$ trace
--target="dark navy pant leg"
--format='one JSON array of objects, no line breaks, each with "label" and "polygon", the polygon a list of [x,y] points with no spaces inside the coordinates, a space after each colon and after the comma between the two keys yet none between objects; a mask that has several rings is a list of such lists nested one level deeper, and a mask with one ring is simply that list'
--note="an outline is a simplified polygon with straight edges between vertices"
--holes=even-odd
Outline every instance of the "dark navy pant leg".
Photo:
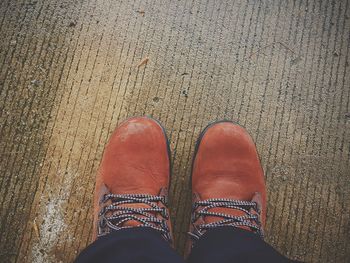
[{"label": "dark navy pant leg", "polygon": [[161,236],[158,232],[150,228],[132,228],[128,229],[124,229],[110,234],[100,238],[82,251],[75,261],[77,263],[162,263],[166,262],[171,263],[184,263],[183,259],[179,256]]},{"label": "dark navy pant leg", "polygon": [[257,235],[251,232],[230,227],[221,227],[207,231],[196,243],[188,259],[187,263],[227,263],[260,262],[292,262],[280,254],[272,247],[265,242]]}]

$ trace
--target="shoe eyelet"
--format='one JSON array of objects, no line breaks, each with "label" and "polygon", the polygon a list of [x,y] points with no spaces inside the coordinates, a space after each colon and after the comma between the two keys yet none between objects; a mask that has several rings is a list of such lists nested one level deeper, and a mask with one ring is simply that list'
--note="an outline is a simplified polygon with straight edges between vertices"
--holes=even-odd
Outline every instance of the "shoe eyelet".
[{"label": "shoe eyelet", "polygon": [[163,217],[167,220],[169,219],[169,214],[168,216],[167,209],[165,208],[163,208],[161,213]]},{"label": "shoe eyelet", "polygon": [[191,222],[194,223],[197,221],[200,216],[201,215],[199,215],[194,211],[193,210],[191,217]]},{"label": "shoe eyelet", "polygon": [[167,221],[163,219],[161,223],[162,228],[168,230],[168,228]]},{"label": "shoe eyelet", "polygon": [[105,217],[103,216],[101,216],[99,222],[99,227],[101,228],[105,228],[107,224],[107,221]]},{"label": "shoe eyelet", "polygon": [[167,196],[163,196],[162,199],[163,204],[166,206],[168,206],[168,197]]}]

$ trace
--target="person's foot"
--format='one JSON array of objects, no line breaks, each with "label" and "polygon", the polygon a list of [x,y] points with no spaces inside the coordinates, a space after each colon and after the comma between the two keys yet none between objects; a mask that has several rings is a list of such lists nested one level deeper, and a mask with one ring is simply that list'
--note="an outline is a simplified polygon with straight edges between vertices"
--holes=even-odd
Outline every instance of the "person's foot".
[{"label": "person's foot", "polygon": [[193,202],[192,215],[190,227],[190,239],[188,243],[188,253],[196,241],[208,230],[224,226],[230,226],[243,229],[254,232],[262,236],[266,213],[266,194],[263,171],[259,159],[254,142],[244,128],[229,121],[221,121],[210,125],[203,131],[197,143],[192,170],[192,190]]},{"label": "person's foot", "polygon": [[170,243],[172,239],[171,226],[167,204],[168,188],[170,180],[170,155],[168,142],[164,131],[160,124],[151,118],[143,117],[129,119],[116,128],[109,141],[105,149],[99,171],[96,178],[96,182],[94,202],[94,239],[112,232],[127,228],[136,227],[147,227],[152,228],[159,232]]}]

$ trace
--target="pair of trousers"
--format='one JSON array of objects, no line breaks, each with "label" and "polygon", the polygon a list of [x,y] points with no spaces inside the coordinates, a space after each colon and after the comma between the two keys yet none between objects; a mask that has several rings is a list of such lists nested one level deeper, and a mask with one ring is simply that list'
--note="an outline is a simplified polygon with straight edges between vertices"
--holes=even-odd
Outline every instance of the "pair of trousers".
[{"label": "pair of trousers", "polygon": [[[88,263],[92,262],[111,263],[158,263],[162,262],[171,263],[183,263],[185,262],[165,240],[161,236],[157,231],[150,228],[131,228],[120,230],[99,238],[85,249],[80,254],[76,259],[75,263]],[[266,243],[257,235],[248,231],[231,227],[218,227],[218,228],[207,231],[195,244],[187,260],[187,263],[223,263],[246,262],[293,262],[280,254],[272,247]]]}]

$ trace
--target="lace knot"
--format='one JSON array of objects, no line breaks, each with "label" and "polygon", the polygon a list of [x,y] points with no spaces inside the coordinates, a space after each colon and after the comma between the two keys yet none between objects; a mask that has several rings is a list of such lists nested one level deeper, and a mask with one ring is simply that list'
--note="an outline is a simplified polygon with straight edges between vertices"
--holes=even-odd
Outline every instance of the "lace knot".
[{"label": "lace knot", "polygon": [[[99,214],[98,237],[103,236],[111,232],[133,227],[124,224],[130,221],[134,221],[138,223],[138,227],[148,227],[160,232],[163,237],[168,241],[171,242],[170,230],[166,221],[169,217],[166,207],[160,207],[157,203],[160,202],[165,206],[167,205],[167,200],[166,196],[158,196],[143,194],[107,194],[102,197],[100,204],[103,206]],[[147,206],[145,207],[138,207],[128,206],[128,204],[142,204]],[[160,214],[162,218],[158,218],[156,214]]]},{"label": "lace knot", "polygon": [[[227,199],[213,198],[215,199],[210,199],[198,201],[194,203],[193,208],[192,221],[193,231],[188,233],[195,241],[199,239],[207,230],[212,229],[218,227],[230,226],[231,227],[246,227],[263,238],[263,232],[261,223],[260,219],[260,215],[261,211],[257,203],[255,202]],[[232,215],[223,213],[208,211],[214,208],[227,208],[232,209],[239,210],[244,213],[242,216]],[[195,225],[195,223],[200,217],[204,217],[206,216],[217,217],[222,218],[218,220],[210,223],[206,223]]]}]

